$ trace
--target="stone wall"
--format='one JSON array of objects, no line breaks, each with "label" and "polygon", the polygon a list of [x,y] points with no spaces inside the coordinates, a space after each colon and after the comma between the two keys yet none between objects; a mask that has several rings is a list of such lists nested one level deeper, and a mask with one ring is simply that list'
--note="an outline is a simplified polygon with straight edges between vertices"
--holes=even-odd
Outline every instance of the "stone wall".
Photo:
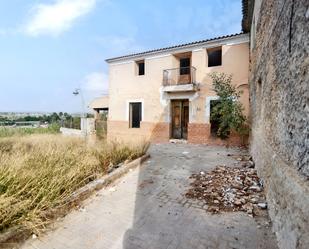
[{"label": "stone wall", "polygon": [[254,23],[255,37],[251,44],[250,87],[250,95],[252,119],[251,152],[260,175],[265,181],[270,216],[273,221],[273,228],[277,235],[280,248],[309,248],[309,137],[309,28],[309,0],[262,0],[260,8],[258,22]]}]

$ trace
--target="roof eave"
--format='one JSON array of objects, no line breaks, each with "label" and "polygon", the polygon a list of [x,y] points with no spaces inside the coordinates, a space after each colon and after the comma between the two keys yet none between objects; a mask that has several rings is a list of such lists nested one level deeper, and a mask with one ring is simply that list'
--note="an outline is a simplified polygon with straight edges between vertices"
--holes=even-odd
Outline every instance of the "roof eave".
[{"label": "roof eave", "polygon": [[120,62],[123,61],[130,60],[134,59],[134,60],[148,56],[160,54],[174,51],[187,49],[192,48],[198,46],[204,46],[208,44],[214,44],[219,43],[223,41],[230,40],[240,37],[245,37],[248,35],[245,33],[237,33],[239,34],[228,35],[209,39],[190,43],[173,46],[159,49],[156,49],[144,52],[122,56],[111,58],[104,60],[108,63]]},{"label": "roof eave", "polygon": [[242,30],[245,34],[246,33],[250,32],[251,26],[252,18],[254,7],[255,0],[242,0]]}]

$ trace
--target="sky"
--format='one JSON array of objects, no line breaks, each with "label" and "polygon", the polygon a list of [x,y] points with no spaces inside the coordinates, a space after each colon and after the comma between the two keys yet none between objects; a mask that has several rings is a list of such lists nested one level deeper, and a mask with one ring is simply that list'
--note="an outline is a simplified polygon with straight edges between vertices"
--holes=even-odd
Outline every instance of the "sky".
[{"label": "sky", "polygon": [[240,32],[241,28],[241,0],[102,0],[0,0],[0,112],[79,112],[82,108],[81,96],[75,96],[71,93],[77,88],[81,89],[86,104],[94,98],[108,93],[108,66],[104,60],[108,58],[158,48]]}]

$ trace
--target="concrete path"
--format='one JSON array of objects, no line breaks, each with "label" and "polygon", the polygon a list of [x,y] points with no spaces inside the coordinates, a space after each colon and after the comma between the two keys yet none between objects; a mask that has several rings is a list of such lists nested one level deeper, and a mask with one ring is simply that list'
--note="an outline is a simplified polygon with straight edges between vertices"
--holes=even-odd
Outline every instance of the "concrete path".
[{"label": "concrete path", "polygon": [[271,232],[266,211],[264,217],[254,219],[243,213],[231,213],[212,215],[205,211],[206,207],[201,203],[186,199],[184,195],[190,184],[189,177],[192,173],[209,170],[220,164],[232,165],[236,161],[232,158],[225,155],[229,153],[241,153],[235,149],[227,149],[223,147],[186,145],[182,144],[153,145],[150,150],[151,158],[140,167],[132,171],[109,187],[100,191],[83,203],[83,208],[72,212],[61,221],[56,223],[53,230],[36,239],[29,239],[21,248],[26,249],[140,249],[166,249],[241,248],[247,249],[266,248],[277,248],[274,236]]}]

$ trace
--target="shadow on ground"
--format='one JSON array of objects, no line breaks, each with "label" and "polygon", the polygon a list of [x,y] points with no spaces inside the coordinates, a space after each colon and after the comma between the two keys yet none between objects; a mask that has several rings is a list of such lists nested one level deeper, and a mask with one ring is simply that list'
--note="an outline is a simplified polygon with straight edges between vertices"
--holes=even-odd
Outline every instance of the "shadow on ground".
[{"label": "shadow on ground", "polygon": [[236,149],[227,149],[223,147],[186,145],[180,144],[166,144],[164,145],[155,145],[150,148],[151,157],[140,169],[138,177],[132,226],[124,233],[122,248],[127,249],[155,249],[159,249],[222,248],[277,248],[274,236],[271,231],[266,210],[263,216],[254,219],[243,212],[218,214],[213,215],[206,212],[207,207],[203,202],[187,199],[184,195],[189,187],[190,181],[189,176],[200,171],[208,171],[219,165],[225,165],[232,166],[236,161],[226,155],[230,153],[239,154],[247,152]]},{"label": "shadow on ground", "polygon": [[263,212],[265,216],[254,219],[242,212],[213,215],[206,212],[206,206],[202,202],[186,199],[184,195],[188,189],[190,183],[189,176],[193,173],[210,170],[219,164],[233,165],[236,161],[226,154],[238,154],[243,152],[236,149],[227,149],[223,147],[166,144],[151,146],[150,150],[151,158],[140,167],[133,170],[110,186],[99,191],[93,196],[82,203],[80,208],[71,212],[65,217],[56,222],[49,230],[35,238],[30,238],[22,245],[22,249],[176,249],[229,248],[246,249],[267,248],[271,249],[276,248],[275,240],[268,223],[267,212]]}]

